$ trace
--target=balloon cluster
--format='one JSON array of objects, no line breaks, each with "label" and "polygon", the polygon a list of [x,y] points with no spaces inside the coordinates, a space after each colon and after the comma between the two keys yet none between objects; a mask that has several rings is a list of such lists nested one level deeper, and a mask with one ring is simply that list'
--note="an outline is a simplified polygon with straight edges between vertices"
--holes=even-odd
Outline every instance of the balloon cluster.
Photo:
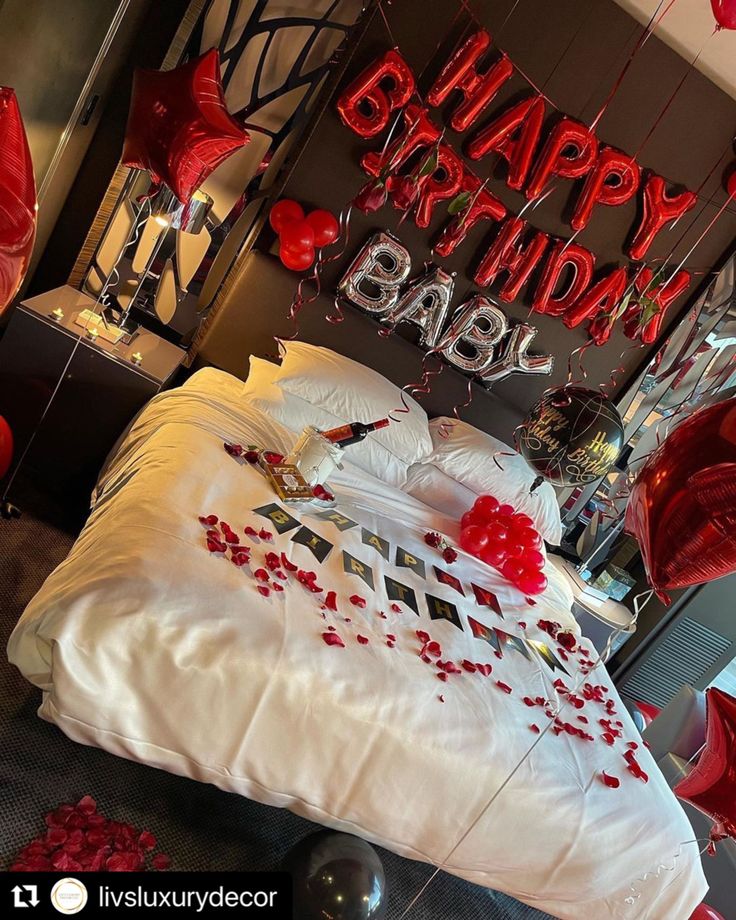
[{"label": "balloon cluster", "polygon": [[304,271],[313,264],[315,257],[315,249],[323,247],[335,242],[339,234],[339,223],[331,212],[321,209],[314,210],[305,216],[302,206],[296,201],[289,199],[281,199],[272,208],[269,215],[269,221],[272,228],[279,236],[279,258],[285,267],[294,271]]},{"label": "balloon cluster", "polygon": [[462,516],[460,542],[462,549],[500,570],[502,574],[526,595],[539,595],[547,588],[547,579],[542,571],[545,561],[544,555],[541,551],[542,540],[529,515],[515,512],[513,506],[500,503],[493,495],[483,495],[478,498],[471,509]]}]

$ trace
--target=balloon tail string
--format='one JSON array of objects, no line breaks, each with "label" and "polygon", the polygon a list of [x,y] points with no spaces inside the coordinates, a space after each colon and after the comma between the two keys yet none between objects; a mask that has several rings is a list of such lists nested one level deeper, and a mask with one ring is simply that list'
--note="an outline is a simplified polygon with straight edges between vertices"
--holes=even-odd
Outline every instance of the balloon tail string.
[{"label": "balloon tail string", "polygon": [[655,870],[645,873],[634,881],[630,886],[631,894],[624,899],[624,903],[630,906],[635,905],[642,895],[639,887],[651,879],[660,878],[664,872],[673,872],[682,853],[684,847],[693,844],[701,844],[705,842],[705,846],[699,851],[698,856],[700,857],[709,850],[712,842],[697,838],[692,840],[686,841],[680,844],[677,851],[671,858],[670,862],[660,863]]}]

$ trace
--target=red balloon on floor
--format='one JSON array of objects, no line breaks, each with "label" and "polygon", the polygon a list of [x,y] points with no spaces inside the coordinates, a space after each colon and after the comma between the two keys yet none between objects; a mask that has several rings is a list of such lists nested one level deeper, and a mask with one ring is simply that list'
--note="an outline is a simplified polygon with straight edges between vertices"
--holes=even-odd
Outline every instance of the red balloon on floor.
[{"label": "red balloon on floor", "polygon": [[269,222],[273,230],[279,235],[286,225],[292,222],[304,220],[304,211],[299,203],[290,199],[281,199],[272,206],[269,216]]},{"label": "red balloon on floor", "polygon": [[706,904],[701,904],[696,909],[691,916],[689,920],[726,920],[718,911]]},{"label": "red balloon on floor", "polygon": [[315,255],[314,249],[308,249],[295,251],[282,247],[279,252],[279,256],[283,265],[287,268],[294,271],[303,271],[309,268],[314,261]]},{"label": "red balloon on floor", "polygon": [[31,258],[36,230],[36,191],[30,152],[17,100],[13,89],[0,86],[0,316],[11,303],[23,281]]},{"label": "red balloon on floor", "polygon": [[8,471],[12,462],[13,450],[13,437],[12,432],[8,424],[4,418],[0,415],[0,479],[2,479]]},{"label": "red balloon on floor", "polygon": [[310,225],[314,232],[314,245],[319,248],[329,245],[335,241],[339,234],[339,225],[337,220],[331,212],[322,209],[318,209],[309,213],[306,218],[307,223]]},{"label": "red balloon on floor", "polygon": [[706,744],[695,767],[674,789],[676,795],[699,809],[714,820],[711,837],[715,841],[729,837],[736,838],[736,698],[716,688],[710,688],[706,693]]},{"label": "red balloon on floor", "polygon": [[169,71],[139,69],[134,73],[133,89],[126,131],[122,161],[125,166],[147,170],[155,183],[167,185],[183,203],[187,203],[194,192],[223,161],[249,141],[249,134],[229,113],[226,107],[220,73],[219,53],[213,49]]},{"label": "red balloon on floor", "polygon": [[666,590],[704,583],[736,571],[736,535],[733,524],[736,513],[736,398],[732,398],[698,411],[677,426],[650,457],[639,472],[629,498],[625,526],[638,540],[651,585],[662,599],[667,600]]}]

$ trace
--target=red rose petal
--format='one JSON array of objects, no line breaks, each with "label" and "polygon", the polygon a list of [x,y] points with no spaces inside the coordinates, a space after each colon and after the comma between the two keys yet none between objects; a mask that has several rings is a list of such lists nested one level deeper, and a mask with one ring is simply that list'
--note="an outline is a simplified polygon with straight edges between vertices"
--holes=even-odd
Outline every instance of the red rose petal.
[{"label": "red rose petal", "polygon": [[328,591],[325,597],[324,606],[331,611],[336,612],[337,610],[336,591]]},{"label": "red rose petal", "polygon": [[437,657],[441,656],[442,652],[441,647],[439,642],[435,641],[430,641],[425,644],[425,652],[429,655]]},{"label": "red rose petal", "polygon": [[447,681],[448,678],[446,673],[443,671],[439,671],[436,675],[439,680],[443,681]]},{"label": "red rose petal", "polygon": [[167,855],[162,853],[154,856],[151,861],[152,868],[158,871],[166,870],[171,866],[171,858]]},{"label": "red rose petal", "polygon": [[218,520],[217,516],[213,515],[209,515],[205,516],[199,516],[198,520],[202,524],[209,527],[212,527],[218,524]]},{"label": "red rose petal", "polygon": [[468,672],[473,673],[477,672],[477,668],[475,664],[464,658],[461,664],[462,668]]},{"label": "red rose petal", "polygon": [[280,567],[281,563],[279,555],[272,551],[270,551],[265,554],[265,562],[266,566],[269,570],[274,571]]},{"label": "red rose petal", "polygon": [[401,608],[398,604],[394,603],[391,603],[390,607],[391,611],[397,613],[401,613]]},{"label": "red rose petal", "polygon": [[366,599],[356,594],[349,597],[349,600],[353,605],[362,609],[366,607]]},{"label": "red rose petal", "polygon": [[534,700],[529,697],[524,697],[523,700],[524,704],[528,706],[529,707],[534,707],[536,704],[535,700]]},{"label": "red rose petal", "polygon": [[615,737],[611,732],[605,732],[601,737],[610,747],[615,743]]},{"label": "red rose petal", "polygon": [[619,788],[620,784],[620,780],[614,776],[610,775],[604,771],[599,774],[599,777],[606,786],[610,788]]},{"label": "red rose petal", "polygon": [[476,663],[476,667],[479,673],[483,674],[485,676],[489,676],[492,674],[493,668],[490,663]]},{"label": "red rose petal", "polygon": [[62,850],[54,854],[50,859],[51,864],[56,871],[66,871],[76,872],[80,871],[81,867],[80,863],[67,853]]},{"label": "red rose petal", "polygon": [[538,734],[540,733],[540,729],[537,725],[533,724],[530,724],[529,727],[532,731]]},{"label": "red rose petal", "polygon": [[274,582],[270,585],[271,589],[277,592],[282,592],[284,591],[284,587],[279,583]]},{"label": "red rose petal", "polygon": [[417,630],[415,634],[421,643],[425,644],[431,640],[429,634],[421,630]]},{"label": "red rose petal", "polygon": [[280,556],[282,565],[289,571],[298,571],[298,566],[292,563],[283,551]]},{"label": "red rose petal", "polygon": [[270,590],[268,586],[262,585],[258,585],[257,588],[258,592],[263,596],[266,597],[270,596]]},{"label": "red rose petal", "polygon": [[144,830],[140,835],[138,839],[138,845],[144,850],[149,851],[155,849],[157,842],[155,836],[149,831]]},{"label": "red rose petal", "polygon": [[332,646],[345,647],[343,640],[334,632],[326,632],[322,634],[323,641],[328,645]]},{"label": "red rose petal", "polygon": [[258,536],[258,531],[251,526],[246,526],[244,529],[244,534],[250,537],[254,537]]},{"label": "red rose petal", "polygon": [[496,684],[504,693],[510,694],[513,692],[512,688],[507,684],[502,681],[498,680],[497,679]]},{"label": "red rose petal", "polygon": [[359,644],[365,645],[369,643],[369,639],[368,638],[360,634],[356,637]]},{"label": "red rose petal", "polygon": [[269,581],[270,577],[267,571],[263,568],[259,568],[253,573],[255,578],[260,581],[267,582]]},{"label": "red rose petal", "polygon": [[207,546],[208,550],[212,553],[225,553],[227,549],[227,545],[223,542],[218,540],[212,539],[207,539]]},{"label": "red rose petal", "polygon": [[393,634],[389,633],[387,634],[386,635],[388,640],[395,642],[396,640],[396,636]]},{"label": "red rose petal", "polygon": [[97,810],[97,804],[94,798],[89,795],[85,795],[77,804],[76,809],[86,815],[94,814]]},{"label": "red rose petal", "polygon": [[445,700],[444,696],[440,694],[438,697],[439,701],[443,703],[445,702]]},{"label": "red rose petal", "polygon": [[394,648],[395,646],[395,641],[389,640],[386,643],[386,645],[390,648]]},{"label": "red rose petal", "polygon": [[273,541],[273,533],[265,529],[261,529],[258,533],[259,539],[266,541]]}]

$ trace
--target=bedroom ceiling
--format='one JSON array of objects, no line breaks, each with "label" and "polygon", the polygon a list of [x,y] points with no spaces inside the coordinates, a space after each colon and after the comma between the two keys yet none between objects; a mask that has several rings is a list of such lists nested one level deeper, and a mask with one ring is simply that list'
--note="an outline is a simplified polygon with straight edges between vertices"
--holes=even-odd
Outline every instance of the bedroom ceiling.
[{"label": "bedroom ceiling", "polygon": [[[709,0],[674,0],[673,5],[657,28],[656,35],[688,61],[692,61],[701,49],[705,46],[695,66],[717,85],[732,97],[736,98],[736,31],[721,30],[717,35],[713,35],[715,21]],[[616,0],[617,4],[643,24],[647,24],[657,7],[660,0]]]}]

